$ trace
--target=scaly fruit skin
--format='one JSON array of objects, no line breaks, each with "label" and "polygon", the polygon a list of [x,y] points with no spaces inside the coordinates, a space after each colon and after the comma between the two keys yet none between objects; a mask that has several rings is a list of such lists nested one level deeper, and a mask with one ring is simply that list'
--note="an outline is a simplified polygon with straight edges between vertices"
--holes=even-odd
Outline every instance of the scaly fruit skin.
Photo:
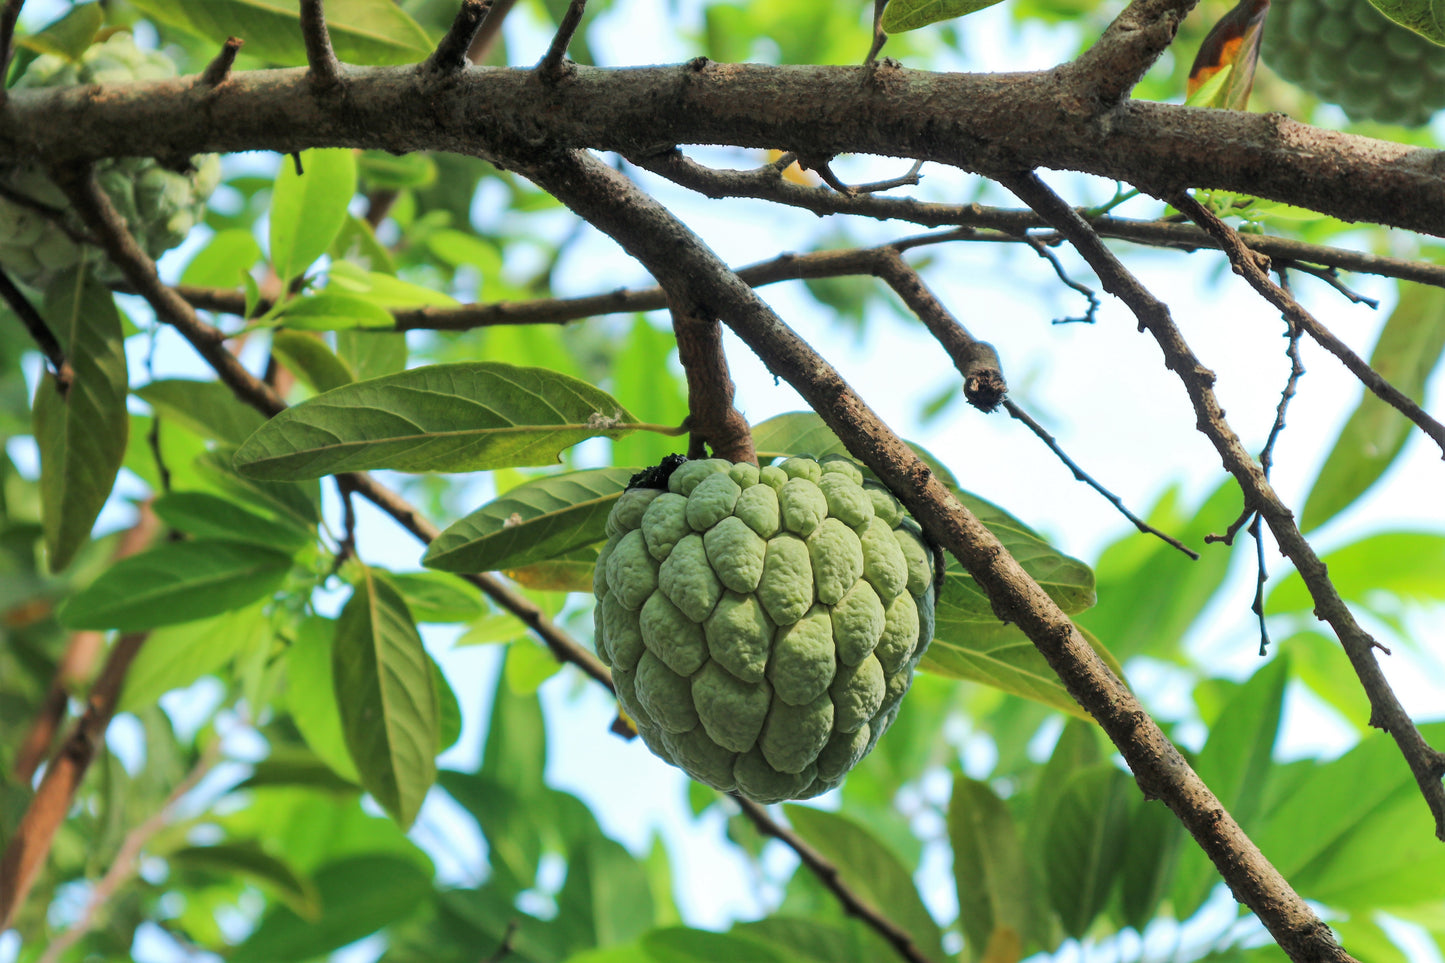
[{"label": "scaly fruit skin", "polygon": [[1366,0],[1274,0],[1263,34],[1261,54],[1265,63],[1281,76],[1323,100],[1340,105],[1352,120],[1421,126],[1445,105],[1445,49],[1390,21]]},{"label": "scaly fruit skin", "polygon": [[612,670],[618,700],[651,750],[705,784],[765,803],[815,796],[837,786],[890,726],[934,630],[935,561],[917,526],[888,491],[867,482],[856,464],[835,456],[816,461],[799,456],[765,468],[715,459],[687,461],[670,474],[666,490],[640,487],[627,490],[612,510],[594,578],[597,651]]},{"label": "scaly fruit skin", "polygon": [[[146,252],[153,258],[180,243],[202,219],[206,201],[220,180],[220,163],[216,154],[193,157],[188,173],[169,171],[150,158],[125,158],[102,161],[95,166],[97,179]],[[0,265],[15,278],[42,288],[54,275],[88,256],[96,258],[96,251],[77,243],[49,217],[33,208],[0,197]],[[49,54],[35,58],[15,86],[21,89],[83,84],[112,84],[176,76],[175,64],[161,54],[137,48],[129,34],[117,33],[103,43],[91,46],[77,63]],[[52,208],[66,209],[66,198],[37,165],[23,164],[0,169],[0,182],[15,193]],[[83,224],[73,212],[66,213],[66,223],[77,234],[85,234]],[[99,274],[109,281],[119,277],[108,262]]]}]

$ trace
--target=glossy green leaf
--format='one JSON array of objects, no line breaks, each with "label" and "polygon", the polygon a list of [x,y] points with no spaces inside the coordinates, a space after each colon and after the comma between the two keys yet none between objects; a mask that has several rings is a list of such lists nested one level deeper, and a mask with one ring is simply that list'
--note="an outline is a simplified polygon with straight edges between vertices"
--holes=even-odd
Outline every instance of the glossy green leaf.
[{"label": "glossy green leaf", "polygon": [[295,628],[286,654],[284,704],[295,726],[310,749],[337,775],[348,782],[360,784],[361,778],[347,748],[338,700],[333,682],[332,655],[337,624],[332,620],[313,615],[301,619]]},{"label": "glossy green leaf", "polygon": [[348,149],[319,149],[301,152],[300,159],[303,173],[298,175],[291,159],[284,160],[278,173],[273,191],[269,223],[270,260],[277,274],[285,283],[300,275],[327,250],[346,219],[347,207],[356,189],[355,155]]},{"label": "glossy green leaf", "polygon": [[[1351,603],[1366,603],[1373,592],[1388,592],[1400,598],[1423,602],[1445,601],[1445,536],[1423,532],[1383,532],[1359,539],[1323,555],[1330,579],[1344,600]],[[1272,614],[1314,611],[1314,602],[1298,572],[1291,572],[1275,586],[1266,599],[1266,611]]]},{"label": "glossy green leaf", "polygon": [[264,644],[271,637],[271,626],[259,605],[236,612],[230,612],[194,622],[164,627],[150,633],[127,673],[116,711],[131,712],[153,705],[167,692],[188,686],[202,677],[219,671],[240,653]]},{"label": "glossy green leaf", "polygon": [[941,931],[923,904],[907,867],[865,827],[842,815],[788,803],[785,807],[788,820],[801,837],[837,866],[857,894],[909,933],[921,953],[929,959],[941,961],[945,959],[941,944]]},{"label": "glossy green leaf", "polygon": [[901,33],[942,21],[960,17],[991,6],[1000,0],[891,0],[884,12],[881,25],[887,33]]},{"label": "glossy green leaf", "polygon": [[402,596],[383,576],[365,567],[337,622],[332,652],[333,681],[345,740],[363,785],[403,829],[411,825],[436,775],[435,758],[440,739],[439,705],[430,661]]},{"label": "glossy green leaf", "polygon": [[[1414,428],[1405,416],[1367,390],[1328,454],[1301,513],[1301,528],[1307,532],[1320,526],[1350,506],[1378,480],[1399,455]],[[1424,285],[1399,282],[1400,300],[1383,328],[1370,358],[1370,365],[1400,391],[1418,403],[1422,400],[1427,380],[1445,351],[1445,290]]]},{"label": "glossy green leaf", "polygon": [[218,231],[196,254],[181,274],[181,283],[200,287],[237,288],[243,284],[243,276],[262,259],[262,250],[250,231],[238,228]]},{"label": "glossy green leaf", "polygon": [[217,446],[196,459],[195,468],[208,484],[223,494],[274,517],[307,527],[316,525],[320,519],[320,487],[317,481],[290,482],[286,481],[271,482],[242,476],[233,467],[235,449],[228,446]]},{"label": "glossy green leaf", "polygon": [[543,369],[518,367],[496,362],[473,362],[424,367],[344,386],[291,407],[275,416],[242,445],[235,458],[236,467],[251,477],[263,479],[306,479],[338,472],[385,468],[406,471],[468,471],[555,463],[561,451],[587,438],[626,432],[635,419],[605,393],[580,380]]},{"label": "glossy green leaf", "polygon": [[288,862],[265,851],[256,840],[202,846],[186,846],[162,854],[173,871],[198,871],[226,878],[241,878],[258,885],[271,895],[281,900],[296,914],[309,920],[317,919],[322,909],[317,886],[309,879],[297,873]]},{"label": "glossy green leaf", "polygon": [[276,591],[293,565],[290,554],[236,541],[198,540],[163,543],[142,553],[119,560],[84,589],[64,602],[58,613],[63,623],[74,629],[112,629],[131,632],[194,621],[241,608]]},{"label": "glossy green leaf", "polygon": [[298,378],[315,392],[320,393],[348,384],[355,380],[354,374],[319,337],[295,331],[279,330],[272,335],[271,350],[275,359],[296,374]]},{"label": "glossy green leaf", "polygon": [[173,529],[198,538],[243,542],[272,547],[286,553],[294,553],[310,543],[314,536],[314,530],[302,527],[285,518],[266,517],[220,496],[204,492],[171,491],[157,498],[152,506],[158,517]]},{"label": "glossy green leaf", "polygon": [[524,483],[445,529],[429,546],[422,564],[435,569],[457,572],[481,572],[516,568],[547,560],[606,539],[605,525],[608,514],[636,470],[629,468],[603,468],[549,476]]},{"label": "glossy green leaf", "polygon": [[387,273],[366,270],[351,263],[340,262],[332,264],[328,277],[328,292],[351,294],[387,308],[454,307],[459,304],[456,299],[442,291],[403,280]]},{"label": "glossy green leaf", "polygon": [[151,406],[161,420],[172,421],[201,437],[231,444],[240,444],[265,421],[265,416],[242,402],[224,385],[218,382],[180,379],[164,379],[151,382],[137,389],[135,394]]},{"label": "glossy green leaf", "polygon": [[480,617],[486,610],[479,590],[456,576],[437,572],[415,572],[392,573],[387,577],[401,593],[416,623],[447,623],[464,622]]},{"label": "glossy green leaf", "polygon": [[41,376],[34,403],[34,436],[39,451],[41,520],[50,571],[63,570],[90,536],[91,528],[109,496],[125,454],[129,419],[126,408],[127,374],[120,317],[111,292],[84,269],[64,272],[49,285],[42,314],[70,363],[74,378],[67,393],[62,395],[49,369]]},{"label": "glossy green leaf", "polygon": [[1007,806],[986,783],[956,775],[946,820],[954,857],[954,875],[960,910],[960,923],[973,959],[985,959],[987,947],[1017,946],[1019,957],[1037,916],[1031,896],[1033,885],[1031,873]]},{"label": "glossy green leaf", "polygon": [[305,919],[286,906],[274,907],[229,957],[231,963],[296,963],[318,957],[378,930],[413,913],[432,890],[431,879],[414,862],[386,854],[359,855],[324,865],[313,876],[321,913],[317,919]]},{"label": "glossy green leaf", "polygon": [[395,319],[387,309],[365,297],[333,292],[329,289],[319,294],[302,297],[288,302],[277,317],[278,323],[292,329],[319,331],[356,328],[390,330],[395,329]]},{"label": "glossy green leaf", "polygon": [[[211,41],[217,47],[231,35],[245,38],[245,54],[279,65],[305,65],[306,58],[297,4],[283,0],[207,0],[203,4],[179,0],[135,0],[133,5],[148,15]],[[360,64],[404,64],[426,59],[434,42],[418,24],[391,0],[345,0],[326,5],[326,20],[331,41],[340,60]]]},{"label": "glossy green leaf", "polygon": [[1108,763],[1076,772],[1066,783],[1052,813],[1046,836],[1048,867],[1048,895],[1066,933],[1078,939],[1107,904],[1121,866],[1127,836],[1130,801],[1138,793],[1129,776]]}]

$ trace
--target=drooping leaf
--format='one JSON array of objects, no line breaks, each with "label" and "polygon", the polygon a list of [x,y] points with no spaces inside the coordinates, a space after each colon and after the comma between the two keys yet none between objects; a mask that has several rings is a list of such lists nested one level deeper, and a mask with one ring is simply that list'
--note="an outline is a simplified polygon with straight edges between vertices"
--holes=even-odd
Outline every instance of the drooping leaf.
[{"label": "drooping leaf", "polygon": [[1123,922],[1141,932],[1148,923],[1154,919],[1174,877],[1181,847],[1185,840],[1183,826],[1163,802],[1135,794],[1128,819],[1129,829],[1121,871],[1120,908]]},{"label": "drooping leaf", "polygon": [[1011,958],[1020,959],[1025,941],[1031,935],[1037,915],[1031,896],[1032,876],[1007,806],[987,784],[961,775],[956,776],[946,819],[954,856],[954,874],[960,910],[960,922],[973,959],[985,959],[987,947],[1014,946],[1019,951]]},{"label": "drooping leaf", "polygon": [[285,283],[299,276],[327,250],[346,219],[348,206],[356,188],[355,156],[350,149],[317,149],[302,152],[299,157],[303,173],[297,175],[296,164],[287,159],[282,163],[273,191],[269,223],[270,260],[277,274]]},{"label": "drooping leaf", "polygon": [[1104,764],[1076,772],[1064,785],[1061,796],[1052,811],[1046,838],[1048,865],[1048,895],[1066,933],[1080,938],[1107,904],[1121,866],[1128,829],[1129,803],[1137,791],[1127,775],[1112,765]]},{"label": "drooping leaf", "polygon": [[425,566],[446,571],[481,572],[520,567],[552,559],[606,538],[605,525],[608,514],[636,470],[629,468],[603,468],[551,476],[524,483],[445,529],[430,545],[422,561]]},{"label": "drooping leaf", "polygon": [[[1341,430],[1320,471],[1301,511],[1301,529],[1308,532],[1322,525],[1346,509],[1374,485],[1398,456],[1415,427],[1404,415],[1367,390]],[[1426,382],[1445,351],[1445,290],[1401,281],[1399,302],[1382,330],[1370,358],[1370,365],[1395,387],[1417,403],[1423,399]]]},{"label": "drooping leaf", "polygon": [[[1265,18],[1270,6],[1269,0],[1239,0],[1238,4],[1216,22],[1202,42],[1191,68],[1187,84],[1188,103],[1195,106],[1242,110],[1246,109],[1252,88]],[[1217,88],[1208,96],[1197,96],[1212,82]]]},{"label": "drooping leaf", "polygon": [[342,386],[356,380],[352,371],[330,349],[319,337],[296,331],[279,330],[272,335],[271,348],[274,357],[294,373],[315,392],[320,393]]},{"label": "drooping leaf", "polygon": [[308,878],[301,875],[285,860],[265,851],[255,839],[202,846],[185,846],[162,854],[173,870],[206,872],[226,878],[238,877],[258,885],[283,902],[297,915],[309,920],[317,919],[321,910],[320,898],[316,885]]},{"label": "drooping leaf", "polygon": [[228,446],[217,446],[195,459],[194,466],[207,484],[224,494],[272,516],[307,527],[313,526],[320,521],[320,487],[318,481],[267,481],[241,476],[233,466],[235,449]]},{"label": "drooping leaf", "polygon": [[315,919],[304,919],[287,906],[274,907],[229,958],[234,963],[298,963],[318,957],[376,931],[412,913],[432,891],[431,878],[412,861],[386,854],[364,854],[340,860],[321,867],[313,876],[321,914]]},{"label": "drooping leaf", "polygon": [[42,526],[50,571],[63,570],[90,536],[91,529],[111,491],[125,453],[129,419],[125,405],[127,378],[121,321],[112,294],[84,268],[63,273],[49,286],[42,314],[70,362],[74,380],[63,396],[51,371],[41,376],[34,403],[34,435],[40,458],[40,497]]},{"label": "drooping leaf", "polygon": [[155,704],[163,693],[188,686],[201,677],[218,671],[240,653],[260,645],[271,636],[270,624],[259,605],[238,612],[230,612],[201,620],[157,629],[150,634],[128,670],[117,711],[132,712]]},{"label": "drooping leaf", "polygon": [[580,380],[543,369],[517,367],[499,362],[471,362],[418,368],[334,389],[279,413],[258,430],[238,450],[234,464],[248,476],[261,479],[307,479],[337,472],[385,468],[406,471],[462,471],[553,464],[561,451],[587,438],[626,432],[635,419],[605,393]]},{"label": "drooping leaf", "polygon": [[647,876],[637,859],[615,841],[599,836],[587,836],[568,852],[567,879],[557,897],[558,915],[555,925],[564,924],[575,933],[574,948],[605,947],[630,941],[649,929],[654,923],[652,897]]},{"label": "drooping leaf", "polygon": [[858,894],[909,933],[921,953],[927,958],[940,961],[945,959],[941,944],[941,931],[920,898],[911,873],[898,857],[865,828],[845,816],[789,803],[785,808],[788,819],[800,836],[837,866]]},{"label": "drooping leaf", "polygon": [[446,623],[465,622],[481,616],[486,609],[478,590],[455,576],[438,572],[405,572],[389,574],[389,579],[402,594],[416,623]]},{"label": "drooping leaf", "polygon": [[352,373],[354,380],[365,380],[399,372],[406,368],[408,353],[405,335],[400,332],[386,332],[353,329],[338,331],[335,336],[336,354]]},{"label": "drooping leaf", "polygon": [[888,33],[901,33],[939,22],[963,16],[991,6],[1000,0],[891,0],[883,14],[881,26]]},{"label": "drooping leaf", "polygon": [[440,739],[440,714],[431,663],[402,596],[382,575],[365,566],[356,582],[354,592],[337,621],[332,653],[333,682],[346,744],[364,786],[404,829],[411,825],[436,774],[435,759]]},{"label": "drooping leaf", "polygon": [[[218,47],[230,36],[244,37],[246,54],[280,65],[304,65],[306,61],[298,5],[281,0],[208,0],[204,3],[191,3],[184,0],[136,0],[134,5],[147,15],[209,40]],[[331,41],[339,58],[352,64],[402,64],[424,60],[434,44],[425,31],[392,0],[348,0],[328,6],[326,19]]]},{"label": "drooping leaf", "polygon": [[171,527],[194,537],[249,543],[272,547],[288,553],[294,553],[311,542],[315,531],[300,526],[286,518],[266,517],[220,496],[204,492],[171,491],[154,500],[152,507],[161,520]]},{"label": "drooping leaf", "polygon": [[251,231],[238,228],[221,230],[193,257],[183,272],[181,284],[203,287],[235,288],[243,284],[243,277],[263,257],[260,247]]},{"label": "drooping leaf", "polygon": [[590,592],[593,587],[593,576],[599,553],[597,546],[588,546],[559,557],[516,568],[506,568],[501,571],[510,580],[535,591],[565,592]]},{"label": "drooping leaf", "polygon": [[293,723],[310,749],[337,775],[348,782],[360,784],[360,776],[347,748],[336,691],[333,684],[332,653],[335,642],[336,623],[332,620],[313,615],[302,619],[296,626],[286,653],[284,703]]},{"label": "drooping leaf", "polygon": [[[627,401],[648,422],[679,425],[688,415],[685,383],[681,373],[673,370],[676,340],[671,332],[658,329],[643,318],[637,318],[629,329],[612,363],[612,392]],[[633,434],[613,443],[612,464],[648,466],[656,465],[667,455],[679,451],[680,439],[649,432]]]},{"label": "drooping leaf", "polygon": [[293,565],[291,555],[253,544],[205,539],[164,543],[137,555],[121,559],[80,592],[65,601],[57,613],[66,626],[78,629],[115,629],[126,633],[198,620],[243,607],[276,591]]}]

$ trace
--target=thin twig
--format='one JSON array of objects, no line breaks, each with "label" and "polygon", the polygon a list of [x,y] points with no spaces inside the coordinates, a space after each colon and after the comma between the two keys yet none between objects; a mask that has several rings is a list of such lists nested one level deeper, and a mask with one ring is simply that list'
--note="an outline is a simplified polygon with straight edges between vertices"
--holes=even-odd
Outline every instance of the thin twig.
[{"label": "thin twig", "polygon": [[468,52],[492,6],[491,0],[464,0],[451,26],[426,62],[426,69],[440,73],[454,73],[462,71],[469,65]]},{"label": "thin twig", "polygon": [[1069,276],[1053,251],[1036,236],[1026,233],[1023,238],[1036,253],[1050,264],[1059,280],[1068,287],[1083,295],[1088,300],[1088,307],[1084,316],[1055,319],[1052,324],[1084,323],[1091,324],[1095,323],[1100,305],[1100,300],[1092,288],[1074,280]]},{"label": "thin twig", "polygon": [[1371,703],[1370,725],[1391,733],[1436,821],[1436,836],[1445,841],[1445,788],[1440,781],[1445,772],[1445,756],[1428,744],[1391,689],[1374,656],[1375,641],[1356,620],[1330,580],[1325,566],[1301,533],[1289,508],[1285,505],[1225,419],[1213,387],[1214,376],[1193,353],[1164,305],[1150,294],[1085,221],[1031,171],[1002,180],[1007,187],[1047,219],[1070,240],[1110,293],[1120,298],[1136,316],[1141,331],[1148,331],[1163,350],[1166,366],[1180,378],[1195,410],[1197,427],[1212,442],[1225,467],[1238,481],[1246,502],[1262,514],[1283,554],[1294,564],[1314,600],[1316,616],[1329,624],[1341,643]]},{"label": "thin twig", "polygon": [[1257,617],[1260,639],[1258,654],[1261,658],[1266,655],[1270,641],[1267,628],[1264,607],[1264,588],[1268,579],[1261,526],[1261,515],[1256,512],[1248,530],[1255,542],[1257,571],[1255,593],[1251,608]]},{"label": "thin twig", "polygon": [[[1393,385],[1326,328],[1296,301],[1291,294],[1272,281],[1259,261],[1260,255],[1244,245],[1239,234],[1213,212],[1186,193],[1179,193],[1170,202],[1214,237],[1229,258],[1235,273],[1240,274],[1266,300],[1278,308],[1291,323],[1296,325],[1344,364],[1347,369],[1384,402],[1400,411],[1439,446],[1445,459],[1445,426],[1425,412],[1421,406]],[[1445,821],[1440,827],[1445,833]]]},{"label": "thin twig", "polygon": [[864,65],[870,65],[875,62],[878,54],[886,43],[888,35],[883,29],[881,24],[883,12],[889,0],[874,0],[874,5],[872,29],[873,34],[869,49],[863,61]]},{"label": "thin twig", "polygon": [[514,917],[509,919],[500,942],[495,951],[479,963],[499,963],[512,953],[514,939],[519,930],[519,920]]},{"label": "thin twig", "polygon": [[74,378],[74,372],[63,348],[43,317],[4,271],[0,268],[0,296],[20,320],[45,357],[55,378],[57,390],[62,398],[68,393]]},{"label": "thin twig", "polygon": [[548,82],[555,82],[565,71],[565,61],[568,47],[582,20],[586,0],[570,0],[548,50],[536,68],[538,75]]},{"label": "thin twig", "polygon": [[330,39],[324,11],[324,0],[300,0],[300,27],[305,45],[308,67],[308,79],[315,89],[322,91],[336,87],[342,80],[340,63],[336,56]]},{"label": "thin twig", "polygon": [[227,39],[218,54],[208,64],[199,77],[201,84],[211,87],[217,87],[223,83],[229,78],[238,53],[244,42],[242,39],[232,36]]},{"label": "thin twig", "polygon": [[104,908],[120,889],[137,871],[139,858],[146,844],[167,825],[172,811],[184,796],[196,787],[221,759],[220,742],[217,738],[209,743],[194,766],[167,796],[160,809],[127,833],[117,853],[106,872],[92,887],[85,906],[76,922],[53,940],[39,959],[37,963],[57,963],[69,949],[96,925]]},{"label": "thin twig", "polygon": [[673,329],[688,388],[688,423],[690,438],[688,458],[709,457],[704,445],[711,449],[711,456],[734,462],[758,463],[748,423],[733,405],[735,390],[723,348],[720,323],[699,308],[674,305],[672,311]]},{"label": "thin twig", "polygon": [[836,898],[848,914],[861,920],[888,942],[901,958],[912,963],[931,963],[908,932],[857,894],[846,882],[840,869],[790,828],[779,823],[768,814],[766,807],[735,793],[729,793],[730,797],[741,807],[743,813],[763,835],[778,839],[795,852],[801,862]]},{"label": "thin twig", "polygon": [[1073,474],[1076,479],[1088,485],[1110,502],[1142,533],[1154,535],[1186,555],[1192,560],[1198,560],[1199,554],[1175,538],[1154,527],[1128,509],[1120,497],[1106,488],[1082,469],[1076,462],[1065,453],[1051,434],[1016,403],[1010,399],[1003,402],[1004,409],[1015,419],[1021,422],[1049,447]]},{"label": "thin twig", "polygon": [[1363,304],[1373,309],[1378,309],[1380,301],[1359,294],[1348,286],[1339,278],[1337,270],[1332,267],[1318,267],[1308,264],[1296,262],[1287,262],[1279,267],[1288,267],[1318,278],[1328,284],[1345,297],[1350,303]]}]

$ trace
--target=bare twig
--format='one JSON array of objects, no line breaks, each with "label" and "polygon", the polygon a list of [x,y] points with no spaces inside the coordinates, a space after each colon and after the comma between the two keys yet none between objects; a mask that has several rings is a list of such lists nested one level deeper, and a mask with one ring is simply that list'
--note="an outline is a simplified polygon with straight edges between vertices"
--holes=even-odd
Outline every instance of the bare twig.
[{"label": "bare twig", "polygon": [[127,833],[120,848],[106,872],[92,887],[84,908],[76,922],[52,941],[37,963],[56,963],[63,958],[65,952],[95,926],[104,907],[137,871],[139,858],[146,844],[166,826],[177,803],[201,782],[221,758],[220,740],[213,740],[205,749],[194,766],[167,796],[160,809]]},{"label": "bare twig", "polygon": [[500,37],[503,22],[515,4],[515,0],[495,0],[472,41],[467,53],[468,59],[474,64],[485,63]]},{"label": "bare twig", "polygon": [[469,65],[467,53],[492,8],[492,0],[464,0],[450,28],[426,62],[427,70],[444,73],[454,73],[463,70]]},{"label": "bare twig", "polygon": [[28,895],[59,828],[68,814],[80,784],[99,747],[119,697],[125,675],[146,637],[145,632],[121,635],[111,646],[105,663],[87,698],[86,709],[59,750],[46,768],[44,776],[0,858],[0,931],[10,927],[15,913]]},{"label": "bare twig", "polygon": [[201,83],[210,87],[217,87],[223,83],[229,78],[237,55],[244,42],[242,39],[233,36],[228,38],[215,58],[210,61],[199,77]]},{"label": "bare twig", "polygon": [[1194,560],[1200,558],[1199,554],[1175,538],[1154,527],[1128,509],[1120,497],[1110,491],[1084,471],[1080,466],[1062,450],[1055,438],[1024,410],[1012,400],[1004,400],[1003,406],[1010,416],[1021,422],[1046,444],[1073,474],[1076,479],[1088,485],[1110,502],[1142,533],[1154,535]]},{"label": "bare twig", "polygon": [[538,75],[548,82],[555,82],[565,71],[565,60],[568,47],[582,20],[586,0],[569,0],[568,6],[562,17],[548,50],[536,68]]},{"label": "bare twig", "polygon": [[866,66],[874,63],[878,54],[886,43],[888,36],[881,26],[882,16],[888,0],[874,0],[873,23],[873,35],[868,52],[863,62]]},{"label": "bare twig", "polygon": [[672,311],[673,328],[688,387],[689,430],[691,434],[688,457],[703,458],[709,455],[704,446],[710,447],[712,456],[735,462],[747,461],[756,464],[757,458],[748,424],[733,405],[734,389],[722,345],[721,326],[716,319],[706,316],[700,308],[674,305]]},{"label": "bare twig", "polygon": [[1262,658],[1266,655],[1270,641],[1267,628],[1264,607],[1264,588],[1268,579],[1261,526],[1261,515],[1256,512],[1249,527],[1249,532],[1255,542],[1257,571],[1255,593],[1251,607],[1257,618],[1260,636],[1260,641],[1258,653]]},{"label": "bare twig", "polygon": [[1088,300],[1088,307],[1084,316],[1055,319],[1052,323],[1056,325],[1071,323],[1095,323],[1100,301],[1096,293],[1088,286],[1074,280],[1069,276],[1055,254],[1044,242],[1034,235],[1026,234],[1022,237],[1036,253],[1050,264],[1059,280],[1068,287],[1083,295]]},{"label": "bare twig", "polygon": [[794,831],[772,819],[765,807],[735,793],[729,793],[730,797],[741,807],[743,813],[763,835],[778,839],[795,852],[804,866],[832,893],[848,914],[861,920],[891,945],[899,956],[910,963],[930,963],[908,932],[856,893],[848,884],[839,868]]},{"label": "bare twig", "polygon": [[1071,241],[1109,291],[1119,297],[1135,314],[1141,331],[1148,330],[1164,352],[1166,366],[1180,378],[1194,407],[1198,427],[1214,445],[1224,465],[1240,484],[1247,506],[1252,505],[1263,516],[1283,554],[1293,562],[1315,602],[1315,614],[1330,625],[1345,650],[1371,703],[1370,725],[1390,733],[1407,762],[1436,821],[1436,835],[1445,840],[1445,789],[1440,780],[1445,771],[1445,755],[1429,746],[1399,702],[1374,657],[1375,641],[1357,622],[1331,582],[1324,564],[1298,529],[1292,512],[1279,498],[1257,462],[1251,458],[1226,420],[1213,389],[1214,376],[1195,356],[1171,318],[1167,307],[1147,291],[1081,217],[1031,172],[1006,178],[1005,185],[1047,219]]},{"label": "bare twig", "polygon": [[[1345,297],[1350,303],[1363,304],[1373,309],[1378,309],[1379,304],[1378,300],[1364,296],[1355,291],[1343,282],[1339,277],[1336,269],[1332,267],[1323,268],[1296,262],[1287,262],[1277,267],[1288,267],[1318,278],[1328,284]],[[1283,274],[1281,274],[1282,286],[1288,287],[1283,284]]]},{"label": "bare twig", "polygon": [[1252,843],[1127,688],[1102,661],[1077,628],[978,519],[956,500],[911,449],[887,428],[847,384],[692,232],[656,201],[604,163],[578,150],[552,154],[508,155],[507,161],[624,247],[677,296],[708,303],[775,373],[793,386],[854,454],[900,499],[934,540],[955,555],[985,591],[997,616],[1021,627],[1074,696],[1093,715],[1125,758],[1146,795],[1164,800],[1191,832],[1239,899],[1254,911],[1287,954],[1295,961],[1350,961],[1327,927]]},{"label": "bare twig", "polygon": [[1080,102],[1077,109],[1090,113],[1101,112],[1112,108],[1124,99],[1173,40],[1180,25],[1197,0],[1132,0],[1091,47],[1072,62],[1060,68],[1061,80]]},{"label": "bare twig", "polygon": [[43,317],[26,296],[15,285],[7,274],[0,267],[0,296],[20,320],[45,357],[56,380],[56,386],[62,398],[67,394],[74,378],[74,372],[63,348]]},{"label": "bare twig", "polygon": [[308,65],[308,80],[315,89],[322,91],[336,87],[342,81],[341,66],[333,50],[325,18],[324,0],[300,0],[300,27],[304,40]]},{"label": "bare twig", "polygon": [[1439,446],[1445,459],[1445,426],[1425,412],[1421,406],[1394,386],[1319,322],[1294,299],[1292,295],[1269,278],[1266,267],[1258,262],[1259,254],[1250,250],[1241,242],[1239,233],[1190,195],[1182,193],[1171,199],[1172,204],[1214,237],[1229,258],[1235,273],[1240,274],[1263,297],[1281,311],[1291,324],[1296,325],[1344,364],[1346,368],[1383,401],[1401,412]]}]

